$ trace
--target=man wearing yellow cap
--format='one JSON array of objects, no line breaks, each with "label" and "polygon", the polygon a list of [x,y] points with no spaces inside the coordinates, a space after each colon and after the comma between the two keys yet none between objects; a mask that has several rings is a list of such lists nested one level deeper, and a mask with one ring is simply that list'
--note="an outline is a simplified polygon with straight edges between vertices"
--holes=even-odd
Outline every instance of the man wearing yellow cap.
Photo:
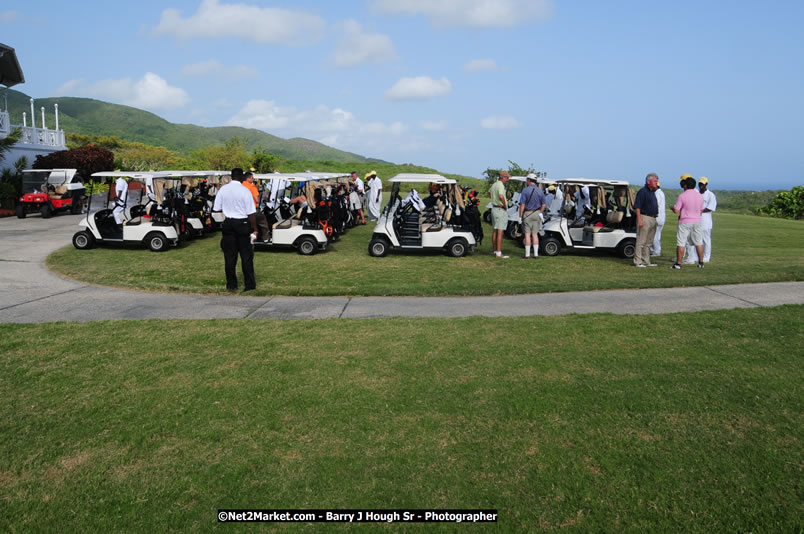
[{"label": "man wearing yellow cap", "polygon": [[[717,203],[716,197],[712,191],[708,190],[708,177],[700,177],[698,184],[699,190],[704,200],[704,208],[701,217],[701,228],[703,240],[703,263],[709,263],[711,256],[711,234],[713,225],[712,212],[716,211]],[[687,258],[686,263],[697,263],[699,260],[696,247],[688,245],[686,248]]]}]

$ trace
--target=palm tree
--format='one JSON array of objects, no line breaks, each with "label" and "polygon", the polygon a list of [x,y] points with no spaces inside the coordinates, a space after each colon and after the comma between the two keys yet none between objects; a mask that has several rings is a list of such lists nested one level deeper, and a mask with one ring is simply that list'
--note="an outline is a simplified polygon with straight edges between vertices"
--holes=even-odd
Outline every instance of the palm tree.
[{"label": "palm tree", "polygon": [[16,128],[12,130],[8,136],[0,140],[0,162],[2,162],[7,154],[11,149],[20,139],[22,135],[22,132],[20,128]]}]

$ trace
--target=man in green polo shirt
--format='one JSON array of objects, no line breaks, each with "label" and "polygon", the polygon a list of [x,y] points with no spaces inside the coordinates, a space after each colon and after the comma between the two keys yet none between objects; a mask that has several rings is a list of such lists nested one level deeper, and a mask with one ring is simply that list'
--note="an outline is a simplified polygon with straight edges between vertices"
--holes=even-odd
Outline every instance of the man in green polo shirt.
[{"label": "man in green polo shirt", "polygon": [[506,194],[505,185],[510,178],[509,172],[504,170],[500,172],[499,179],[491,186],[490,191],[491,200],[493,205],[492,210],[492,223],[493,227],[492,242],[495,257],[500,258],[509,258],[509,256],[503,256],[501,249],[504,232],[507,227],[508,221],[508,216],[507,212],[508,206]]}]

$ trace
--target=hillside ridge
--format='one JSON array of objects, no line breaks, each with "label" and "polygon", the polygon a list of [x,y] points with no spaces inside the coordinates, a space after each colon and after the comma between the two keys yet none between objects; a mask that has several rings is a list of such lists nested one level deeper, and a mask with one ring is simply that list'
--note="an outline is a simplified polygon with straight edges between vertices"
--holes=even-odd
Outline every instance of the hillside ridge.
[{"label": "hillside ridge", "polygon": [[[195,150],[212,145],[219,145],[233,137],[244,139],[249,149],[260,148],[288,159],[314,161],[384,163],[384,161],[333,148],[313,140],[302,138],[285,139],[256,129],[233,126],[206,127],[192,124],[172,123],[154,113],[129,106],[89,98],[75,97],[48,97],[35,99],[37,125],[41,122],[40,108],[45,107],[46,123],[51,129],[55,126],[54,103],[59,105],[59,127],[68,134],[75,133],[90,135],[116,136],[128,141],[134,141],[167,148],[185,156]],[[7,89],[7,101],[12,124],[22,124],[22,112],[30,113],[30,95],[11,89]]]}]

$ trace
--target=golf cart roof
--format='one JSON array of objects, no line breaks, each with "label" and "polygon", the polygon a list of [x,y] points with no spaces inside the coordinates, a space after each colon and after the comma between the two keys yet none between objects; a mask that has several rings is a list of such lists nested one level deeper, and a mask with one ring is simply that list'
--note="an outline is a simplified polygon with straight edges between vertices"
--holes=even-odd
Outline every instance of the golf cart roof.
[{"label": "golf cart roof", "polygon": [[91,174],[92,178],[104,178],[109,177],[114,178],[119,177],[126,178],[137,181],[143,181],[149,178],[156,179],[160,178],[165,179],[170,178],[170,175],[162,171],[138,172],[119,171],[104,171]]},{"label": "golf cart roof", "polygon": [[350,177],[350,173],[328,172],[304,172],[299,174],[307,177],[312,180],[327,179],[346,177]]},{"label": "golf cart roof", "polygon": [[527,178],[526,176],[510,176],[510,180],[521,182],[526,182]]},{"label": "golf cart roof", "polygon": [[210,175],[205,171],[201,171],[179,170],[166,170],[164,171],[157,171],[162,175],[174,177],[184,177],[189,176],[194,177],[201,176],[205,176]]},{"label": "golf cart roof", "polygon": [[426,183],[449,184],[454,184],[458,182],[456,180],[447,178],[438,174],[401,173],[390,179],[390,182],[395,183]]},{"label": "golf cart roof", "polygon": [[556,180],[554,183],[559,184],[578,185],[593,186],[630,186],[629,182],[621,180],[590,179],[590,178],[568,178]]},{"label": "golf cart roof", "polygon": [[253,174],[255,180],[260,180],[283,179],[293,182],[298,182],[307,181],[312,179],[310,175],[303,173],[270,173],[266,174]]}]

